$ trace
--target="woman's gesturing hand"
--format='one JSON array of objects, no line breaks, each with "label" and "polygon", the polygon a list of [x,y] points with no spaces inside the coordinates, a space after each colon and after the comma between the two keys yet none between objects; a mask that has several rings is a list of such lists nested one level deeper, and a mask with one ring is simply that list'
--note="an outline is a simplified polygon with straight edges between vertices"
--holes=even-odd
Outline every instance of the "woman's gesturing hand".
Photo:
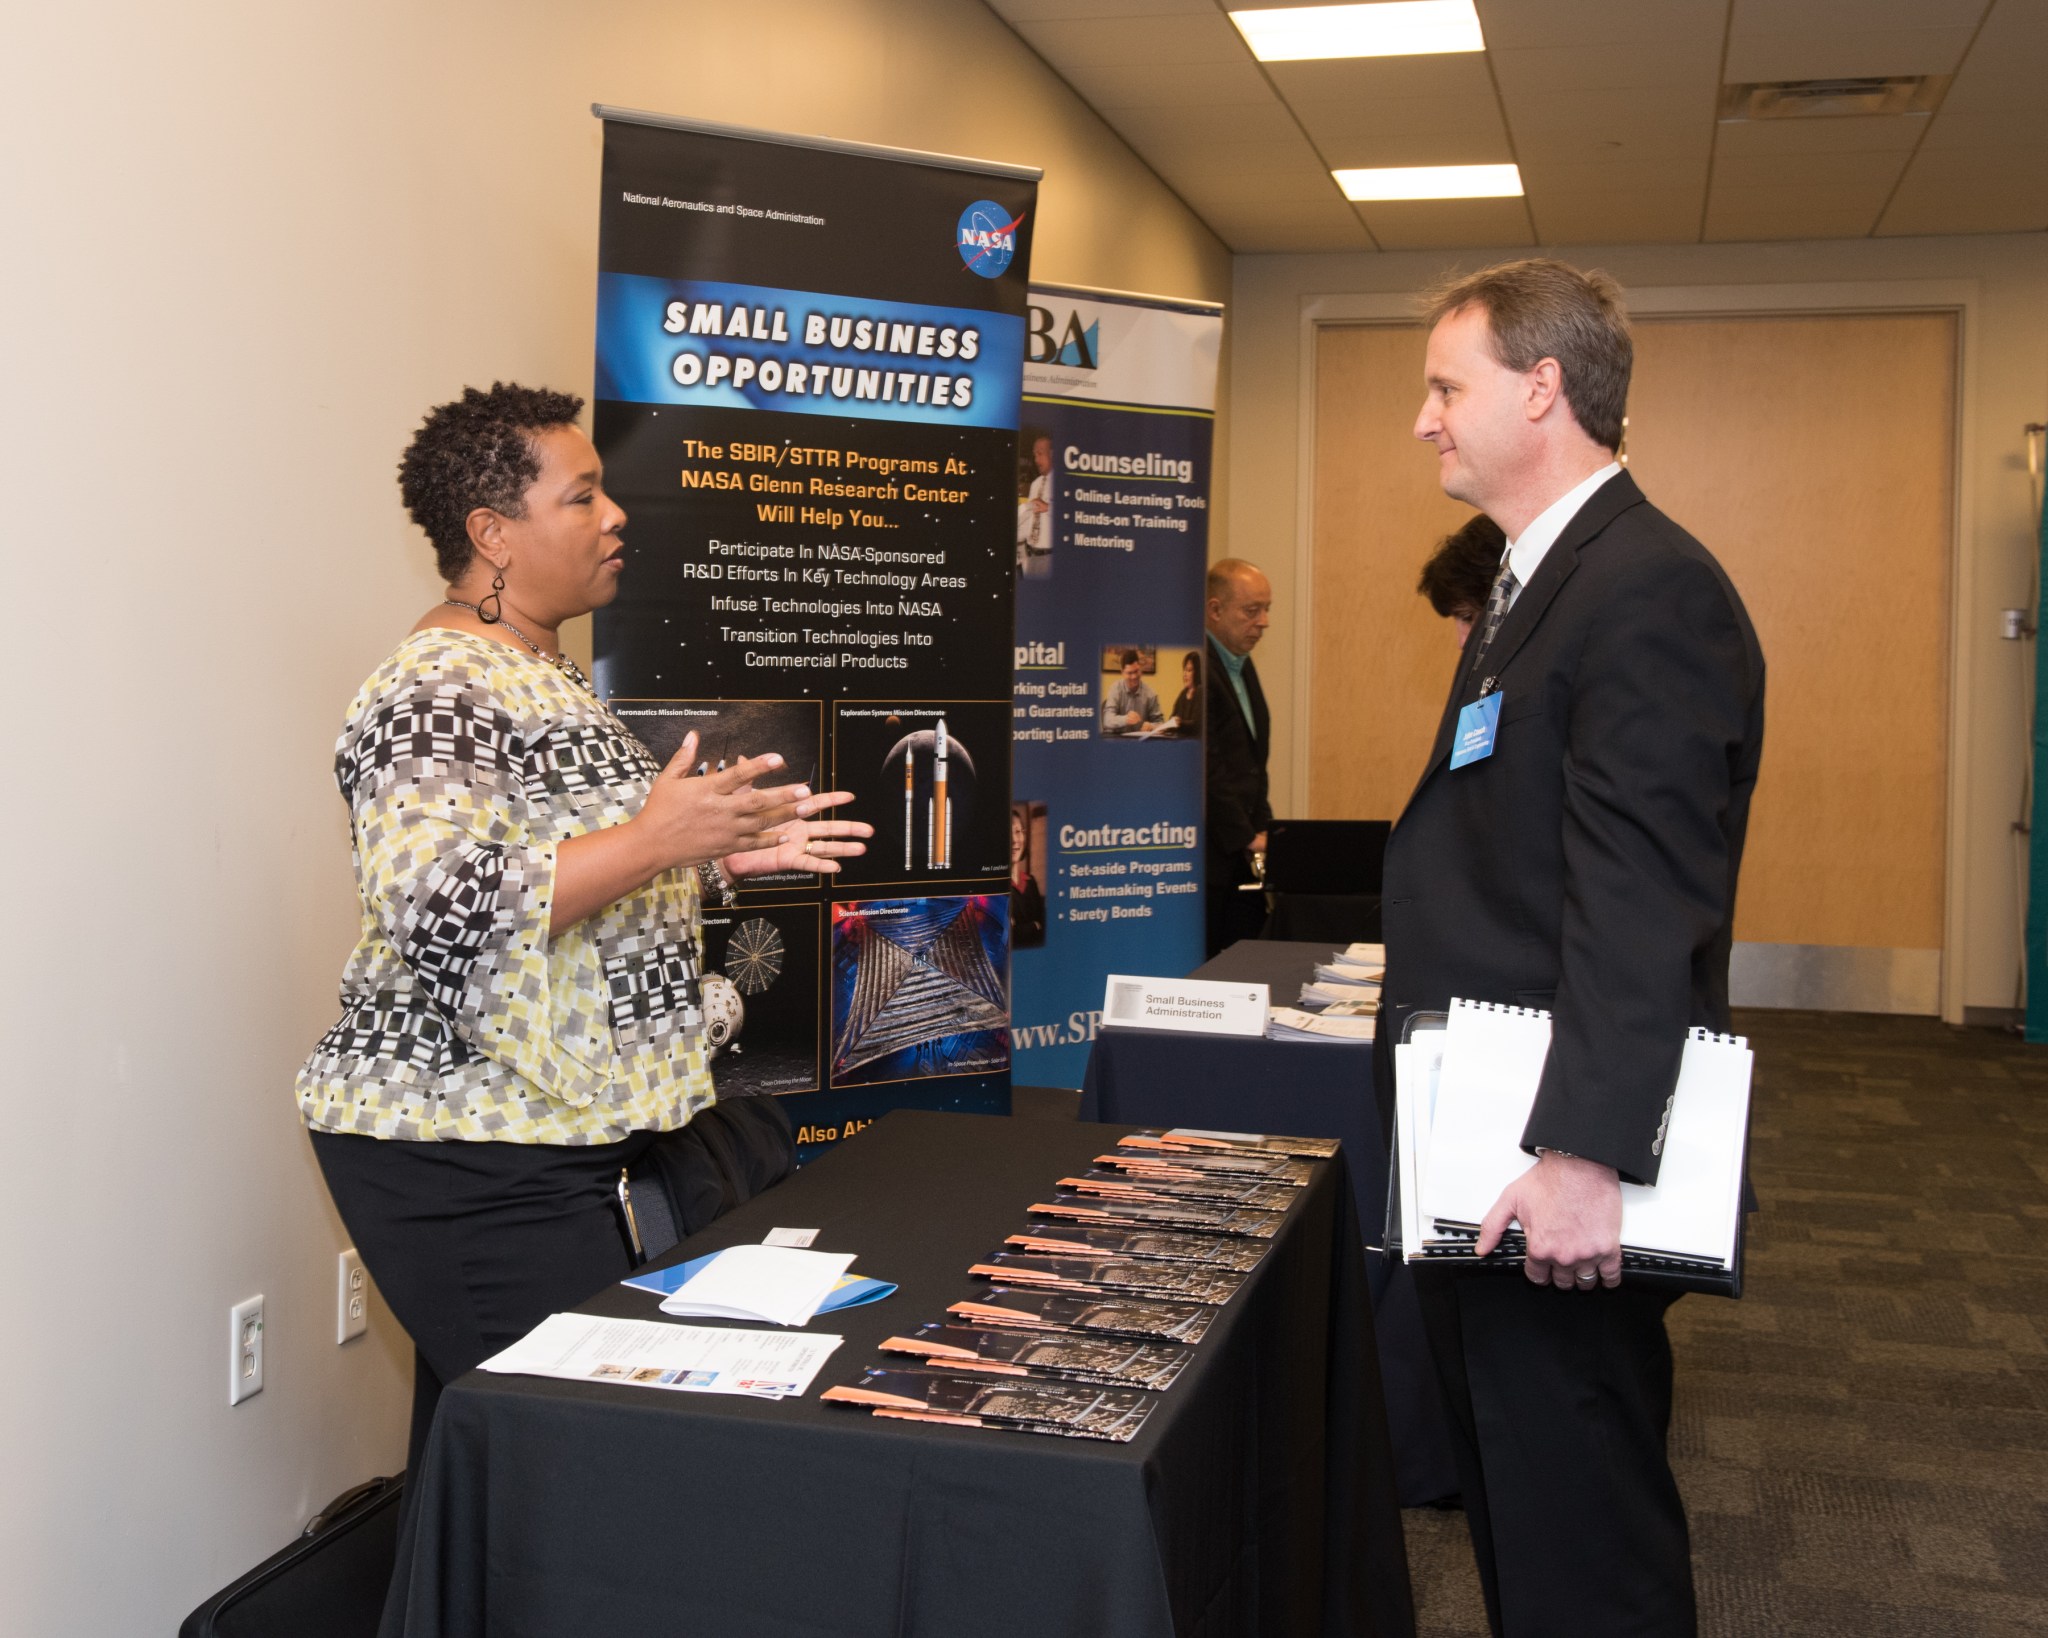
[{"label": "woman's gesturing hand", "polygon": [[781,828],[772,846],[735,853],[724,861],[727,869],[735,878],[792,870],[834,875],[842,869],[838,860],[865,854],[864,839],[873,836],[873,826],[861,821],[818,820],[812,816],[854,800],[854,792],[837,791],[804,796],[797,801],[793,820]]},{"label": "woman's gesturing hand", "polygon": [[801,784],[756,790],[752,781],[783,766],[783,758],[775,753],[738,760],[723,770],[694,776],[699,737],[692,731],[654,782],[638,815],[629,823],[661,870],[779,846],[783,830],[797,815],[799,802],[812,794]]}]

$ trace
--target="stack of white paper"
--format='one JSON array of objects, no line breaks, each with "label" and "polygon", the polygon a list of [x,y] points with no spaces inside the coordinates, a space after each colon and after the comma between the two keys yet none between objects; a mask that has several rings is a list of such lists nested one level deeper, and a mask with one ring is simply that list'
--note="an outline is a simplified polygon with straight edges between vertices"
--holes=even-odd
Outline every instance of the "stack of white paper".
[{"label": "stack of white paper", "polygon": [[1353,942],[1342,951],[1333,953],[1332,960],[1383,968],[1386,960],[1385,944],[1381,943],[1367,943]]},{"label": "stack of white paper", "polygon": [[1267,1034],[1270,1039],[1313,1039],[1318,1038],[1370,1042],[1374,1039],[1376,1019],[1372,1016],[1346,1012],[1334,1007],[1321,1013],[1283,1007],[1274,1007],[1270,1012]]},{"label": "stack of white paper", "polygon": [[[1462,1247],[1507,1186],[1536,1162],[1520,1145],[1549,1050],[1551,1019],[1545,1012],[1454,1000],[1445,1030],[1420,1033],[1396,1049],[1397,1108],[1396,1139],[1404,1254],[1408,1260]],[[1746,1040],[1693,1029],[1686,1038],[1656,1186],[1623,1183],[1623,1252],[1725,1270],[1734,1267],[1752,1060]]]},{"label": "stack of white paper", "polygon": [[778,1399],[806,1392],[820,1367],[844,1339],[836,1335],[767,1333],[563,1313],[552,1315],[521,1340],[481,1364],[483,1370],[666,1389]]},{"label": "stack of white paper", "polygon": [[763,1245],[739,1245],[720,1252],[710,1264],[659,1304],[663,1312],[683,1316],[751,1320],[787,1326],[808,1324],[855,1259],[855,1254],[838,1254]]},{"label": "stack of white paper", "polygon": [[1337,1004],[1362,1002],[1376,1005],[1380,995],[1380,987],[1376,984],[1352,984],[1319,980],[1301,986],[1300,999],[1304,1006],[1319,1007]]}]

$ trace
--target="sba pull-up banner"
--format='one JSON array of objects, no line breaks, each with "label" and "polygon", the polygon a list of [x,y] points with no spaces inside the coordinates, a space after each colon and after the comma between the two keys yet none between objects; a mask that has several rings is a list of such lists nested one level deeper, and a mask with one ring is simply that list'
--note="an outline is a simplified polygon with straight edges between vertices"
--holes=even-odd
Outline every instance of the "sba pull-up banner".
[{"label": "sba pull-up banner", "polygon": [[1203,960],[1203,719],[1207,666],[1203,619],[1213,422],[1223,312],[1213,304],[1048,286],[1032,288],[1018,457],[1016,557],[1019,580],[1012,853],[1015,1033],[1018,1077],[1031,1084],[1080,1086],[1110,971],[1179,978]]},{"label": "sba pull-up banner", "polygon": [[694,730],[705,767],[777,751],[788,779],[857,796],[837,813],[875,826],[868,852],[835,875],[746,878],[735,905],[704,908],[705,1009],[719,1095],[785,1095],[803,1156],[841,1139],[891,1107],[1003,1110],[1009,1085],[1009,756],[1015,461],[1036,170],[676,122],[599,107],[605,122],[593,426],[609,489],[629,514],[621,594],[595,620],[596,684],[617,713],[666,762]]}]

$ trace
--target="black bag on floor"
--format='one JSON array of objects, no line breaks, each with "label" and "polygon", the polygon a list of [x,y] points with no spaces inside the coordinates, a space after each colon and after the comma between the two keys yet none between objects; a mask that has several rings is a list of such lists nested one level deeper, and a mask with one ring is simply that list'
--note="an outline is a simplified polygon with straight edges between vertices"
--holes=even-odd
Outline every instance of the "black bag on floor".
[{"label": "black bag on floor", "polygon": [[368,1481],[340,1495],[317,1515],[297,1540],[203,1603],[182,1622],[178,1638],[375,1638],[394,1565],[404,1474]]}]

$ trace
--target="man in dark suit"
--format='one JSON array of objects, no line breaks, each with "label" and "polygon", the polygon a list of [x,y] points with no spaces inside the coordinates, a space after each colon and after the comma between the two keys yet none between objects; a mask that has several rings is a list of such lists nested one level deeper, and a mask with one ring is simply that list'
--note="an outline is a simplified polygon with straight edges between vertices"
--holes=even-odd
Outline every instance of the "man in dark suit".
[{"label": "man in dark suit", "polygon": [[1258,936],[1265,919],[1264,894],[1240,891],[1241,885],[1258,880],[1252,860],[1263,853],[1272,816],[1268,795],[1267,762],[1270,744],[1270,717],[1251,653],[1270,623],[1272,592],[1267,576],[1248,561],[1226,558],[1209,567],[1206,588],[1206,626],[1210,650],[1207,687],[1206,802],[1207,857],[1206,914],[1207,950],[1210,957],[1239,939]]},{"label": "man in dark suit", "polygon": [[1501,571],[1459,667],[1428,766],[1391,835],[1385,866],[1385,1041],[1398,1040],[1407,1018],[1461,998],[1550,1009],[1553,1039],[1522,1146],[1538,1158],[1487,1214],[1480,1249],[1490,1251],[1512,1219],[1526,1234],[1526,1267],[1423,1270],[1417,1284],[1452,1420],[1464,1500],[1496,1635],[1692,1634],[1695,1622],[1686,1519],[1665,1452],[1672,1386],[1664,1294],[1621,1275],[1619,1181],[1655,1183],[1685,1030],[1728,1027],[1727,971],[1736,883],[1763,732],[1764,661],[1740,598],[1710,553],[1652,506],[1616,461],[1633,351],[1615,285],[1556,261],[1505,263],[1447,286],[1432,303],[1425,403],[1414,431],[1436,448],[1444,491],[1492,516],[1508,536]]}]

